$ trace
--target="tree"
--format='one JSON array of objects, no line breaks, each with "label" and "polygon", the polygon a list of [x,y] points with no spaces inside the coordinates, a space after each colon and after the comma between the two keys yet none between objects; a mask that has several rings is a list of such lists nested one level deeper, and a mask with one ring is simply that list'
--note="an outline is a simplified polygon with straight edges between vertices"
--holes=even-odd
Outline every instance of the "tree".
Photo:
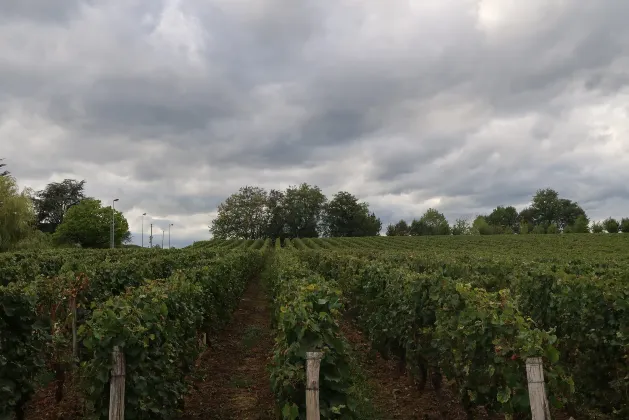
[{"label": "tree", "polygon": [[410,228],[406,221],[405,220],[401,220],[394,225],[392,224],[388,225],[386,235],[389,236],[408,236],[410,233]]},{"label": "tree", "polygon": [[576,218],[576,219],[571,229],[573,233],[588,233],[590,232],[589,225],[589,220],[586,215],[581,215]]},{"label": "tree", "polygon": [[324,206],[323,223],[326,235],[333,237],[375,236],[379,234],[382,225],[379,219],[374,214],[369,212],[368,204],[359,201],[355,196],[345,191],[341,191],[334,195],[333,199]]},{"label": "tree", "polygon": [[618,221],[610,217],[603,222],[603,226],[608,233],[618,233],[619,231],[620,225]]},{"label": "tree", "polygon": [[504,206],[498,206],[493,210],[491,214],[486,217],[487,223],[492,226],[500,229],[494,229],[499,232],[503,232],[510,228],[511,232],[519,230],[519,217],[517,210],[512,206],[502,207]]},{"label": "tree", "polygon": [[466,235],[470,233],[471,227],[467,220],[463,219],[457,219],[453,225],[452,226],[451,230],[453,235]]},{"label": "tree", "polygon": [[592,225],[591,229],[592,233],[602,233],[604,230],[602,223],[597,222],[593,222]]},{"label": "tree", "polygon": [[558,234],[559,232],[559,228],[557,224],[555,223],[551,223],[548,227],[546,233],[549,234]]},{"label": "tree", "polygon": [[448,222],[444,215],[437,210],[430,207],[422,216],[419,220],[413,220],[410,230],[411,235],[450,235],[450,227]]},{"label": "tree", "polygon": [[[6,166],[6,164],[2,163],[0,163],[0,172],[0,177],[5,177],[9,176],[10,172],[6,170],[2,170],[1,168],[7,167]],[[0,162],[1,162],[5,159],[2,159],[4,158],[0,159]]]},{"label": "tree", "polygon": [[629,233],[629,218],[622,218],[622,219],[620,223],[620,231],[624,233]]},{"label": "tree", "polygon": [[20,241],[28,237],[32,232],[35,219],[35,215],[32,203],[27,191],[20,192],[15,178],[9,175],[0,176],[0,251],[5,251],[10,249]]},{"label": "tree", "polygon": [[485,235],[490,235],[494,233],[493,229],[487,222],[485,216],[480,215],[475,218],[472,224],[472,230],[474,234]]},{"label": "tree", "polygon": [[533,234],[545,234],[546,232],[544,225],[536,225],[531,232]]},{"label": "tree", "polygon": [[122,243],[126,243],[130,241],[131,237],[127,220],[120,211],[113,210],[111,206],[106,207],[102,207],[100,200],[92,199],[84,199],[80,203],[73,206],[67,211],[62,223],[58,226],[56,231],[53,235],[54,241],[59,244],[68,244],[79,245],[86,248],[106,248],[110,246],[112,216],[114,217],[115,223],[115,246],[119,247]]},{"label": "tree", "polygon": [[281,191],[272,189],[267,196],[266,211],[266,232],[265,237],[273,239],[279,238],[283,241],[285,234],[285,220],[284,197],[284,193]]},{"label": "tree", "polygon": [[57,227],[61,224],[66,213],[71,207],[81,202],[85,197],[84,193],[85,181],[78,181],[71,179],[66,179],[59,183],[51,183],[46,186],[44,190],[38,191],[33,199],[37,216],[37,226],[41,231],[52,233],[56,231]]},{"label": "tree", "polygon": [[561,230],[568,226],[573,226],[578,218],[582,216],[588,218],[584,210],[577,203],[567,199],[559,199],[559,214],[558,219],[556,222]]},{"label": "tree", "polygon": [[34,227],[34,212],[33,214],[33,226],[30,230],[29,234],[18,242],[12,247],[12,250],[20,251],[33,250],[38,250],[49,249],[53,247],[52,235],[47,233],[42,232],[38,230]]},{"label": "tree", "polygon": [[559,220],[560,210],[561,205],[558,194],[555,190],[549,188],[545,189],[541,189],[537,191],[532,200],[532,204],[530,208],[532,212],[533,218],[535,225],[540,225],[545,228],[549,226],[550,224]]},{"label": "tree", "polygon": [[415,219],[413,219],[409,228],[409,234],[412,236],[420,236],[429,235],[431,234],[429,229],[427,225],[423,221]]},{"label": "tree", "polygon": [[555,223],[560,231],[569,226],[573,226],[579,216],[587,217],[585,212],[579,205],[579,204],[568,199],[561,199],[555,190],[548,188],[539,190],[533,197],[531,206],[520,213],[519,217],[520,221],[525,220],[529,223],[529,226],[533,226],[542,225],[546,231],[550,225]]},{"label": "tree", "polygon": [[529,223],[525,220],[521,220],[520,223],[519,229],[519,233],[523,235],[525,234],[529,234],[530,232],[530,227]]},{"label": "tree", "polygon": [[267,193],[264,189],[259,187],[246,186],[240,188],[238,192],[231,195],[222,203],[218,207],[218,216],[212,221],[210,229],[214,237],[224,239],[262,239],[267,233],[268,227],[267,223],[268,219],[267,206],[268,197]]},{"label": "tree", "polygon": [[[534,214],[533,210],[531,207],[527,207],[522,210],[518,215],[518,219],[520,223],[520,227],[524,224],[526,224],[528,228],[530,233],[535,225]],[[520,233],[522,233],[521,229],[520,229]]]},{"label": "tree", "polygon": [[322,212],[327,200],[325,196],[317,186],[311,186],[303,182],[300,186],[292,186],[287,189],[284,195],[283,205],[285,213],[285,223],[287,236],[291,238],[318,237],[321,232],[321,224]]}]

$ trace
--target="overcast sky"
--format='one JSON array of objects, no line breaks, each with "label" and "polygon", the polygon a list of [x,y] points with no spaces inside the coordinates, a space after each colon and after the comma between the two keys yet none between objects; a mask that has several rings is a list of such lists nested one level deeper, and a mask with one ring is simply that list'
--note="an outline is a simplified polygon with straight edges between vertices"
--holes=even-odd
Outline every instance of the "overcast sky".
[{"label": "overcast sky", "polygon": [[329,195],[344,189],[367,201],[385,224],[398,219],[418,217],[430,206],[442,210],[451,221],[489,211],[497,205],[525,206],[537,188],[554,187],[561,195],[578,201],[593,219],[629,216],[629,0],[526,0],[6,0],[0,1],[0,154],[21,185],[37,189],[68,177],[87,180],[87,193],[105,201],[120,197],[117,207],[127,216],[137,244],[140,240],[142,212],[158,227],[173,223],[173,244],[181,245],[209,237],[208,227],[219,202],[245,184],[281,189],[302,182],[318,185]]}]

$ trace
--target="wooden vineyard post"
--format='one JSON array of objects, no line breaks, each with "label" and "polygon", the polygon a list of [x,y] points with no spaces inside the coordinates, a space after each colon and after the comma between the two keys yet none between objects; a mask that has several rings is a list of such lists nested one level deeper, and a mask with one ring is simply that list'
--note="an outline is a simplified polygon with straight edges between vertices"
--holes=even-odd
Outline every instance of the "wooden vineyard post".
[{"label": "wooden vineyard post", "polygon": [[76,299],[77,298],[73,297],[70,303],[71,307],[72,319],[72,354],[75,361],[78,356],[78,352],[77,329],[77,316]]},{"label": "wooden vineyard post", "polygon": [[526,363],[527,378],[530,403],[532,415],[532,420],[550,420],[551,418],[545,389],[545,385],[543,369],[542,358],[538,357],[527,358]]},{"label": "wooden vineyard post", "polygon": [[321,359],[323,358],[323,353],[319,352],[307,352],[306,355],[307,362],[306,369],[306,420],[320,420],[319,393],[319,376]]},{"label": "wooden vineyard post", "polygon": [[125,362],[124,355],[118,346],[114,346],[113,353],[113,366],[111,371],[110,386],[109,419],[110,420],[124,420],[125,398]]}]

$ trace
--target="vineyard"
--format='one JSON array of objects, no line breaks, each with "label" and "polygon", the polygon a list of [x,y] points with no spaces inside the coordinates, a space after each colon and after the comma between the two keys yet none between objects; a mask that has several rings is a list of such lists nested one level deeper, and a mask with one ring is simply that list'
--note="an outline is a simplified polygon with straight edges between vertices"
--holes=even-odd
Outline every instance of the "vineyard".
[{"label": "vineyard", "polygon": [[[215,240],[199,242],[183,250],[118,249],[112,250],[68,250],[0,254],[0,418],[35,419],[63,411],[65,418],[109,418],[112,357],[116,348],[125,357],[125,419],[210,418],[305,418],[305,362],[307,351],[322,351],[319,386],[322,419],[501,418],[531,417],[525,362],[528,357],[542,357],[547,391],[554,418],[617,419],[629,418],[629,236],[623,235],[529,235],[414,237],[306,238],[275,240]],[[264,377],[233,380],[245,371]],[[264,315],[252,328],[256,314]],[[225,374],[214,375],[208,366]],[[265,308],[251,307],[253,301]]]}]

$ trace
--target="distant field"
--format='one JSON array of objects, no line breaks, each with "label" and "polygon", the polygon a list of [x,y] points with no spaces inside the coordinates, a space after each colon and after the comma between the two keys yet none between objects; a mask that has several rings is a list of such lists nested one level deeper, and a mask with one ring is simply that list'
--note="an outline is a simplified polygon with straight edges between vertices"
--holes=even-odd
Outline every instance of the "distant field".
[{"label": "distant field", "polygon": [[[504,256],[529,260],[572,260],[581,259],[590,260],[597,259],[623,261],[629,261],[629,234],[576,234],[554,235],[531,235],[455,236],[401,236],[389,237],[385,236],[352,238],[318,238],[284,239],[281,244],[281,248],[349,250],[377,250],[397,252],[432,253],[455,253],[460,256],[469,256],[473,255],[493,257]],[[196,242],[193,248],[209,248],[225,250],[232,249],[258,249],[263,245],[263,240],[214,240]]]}]

